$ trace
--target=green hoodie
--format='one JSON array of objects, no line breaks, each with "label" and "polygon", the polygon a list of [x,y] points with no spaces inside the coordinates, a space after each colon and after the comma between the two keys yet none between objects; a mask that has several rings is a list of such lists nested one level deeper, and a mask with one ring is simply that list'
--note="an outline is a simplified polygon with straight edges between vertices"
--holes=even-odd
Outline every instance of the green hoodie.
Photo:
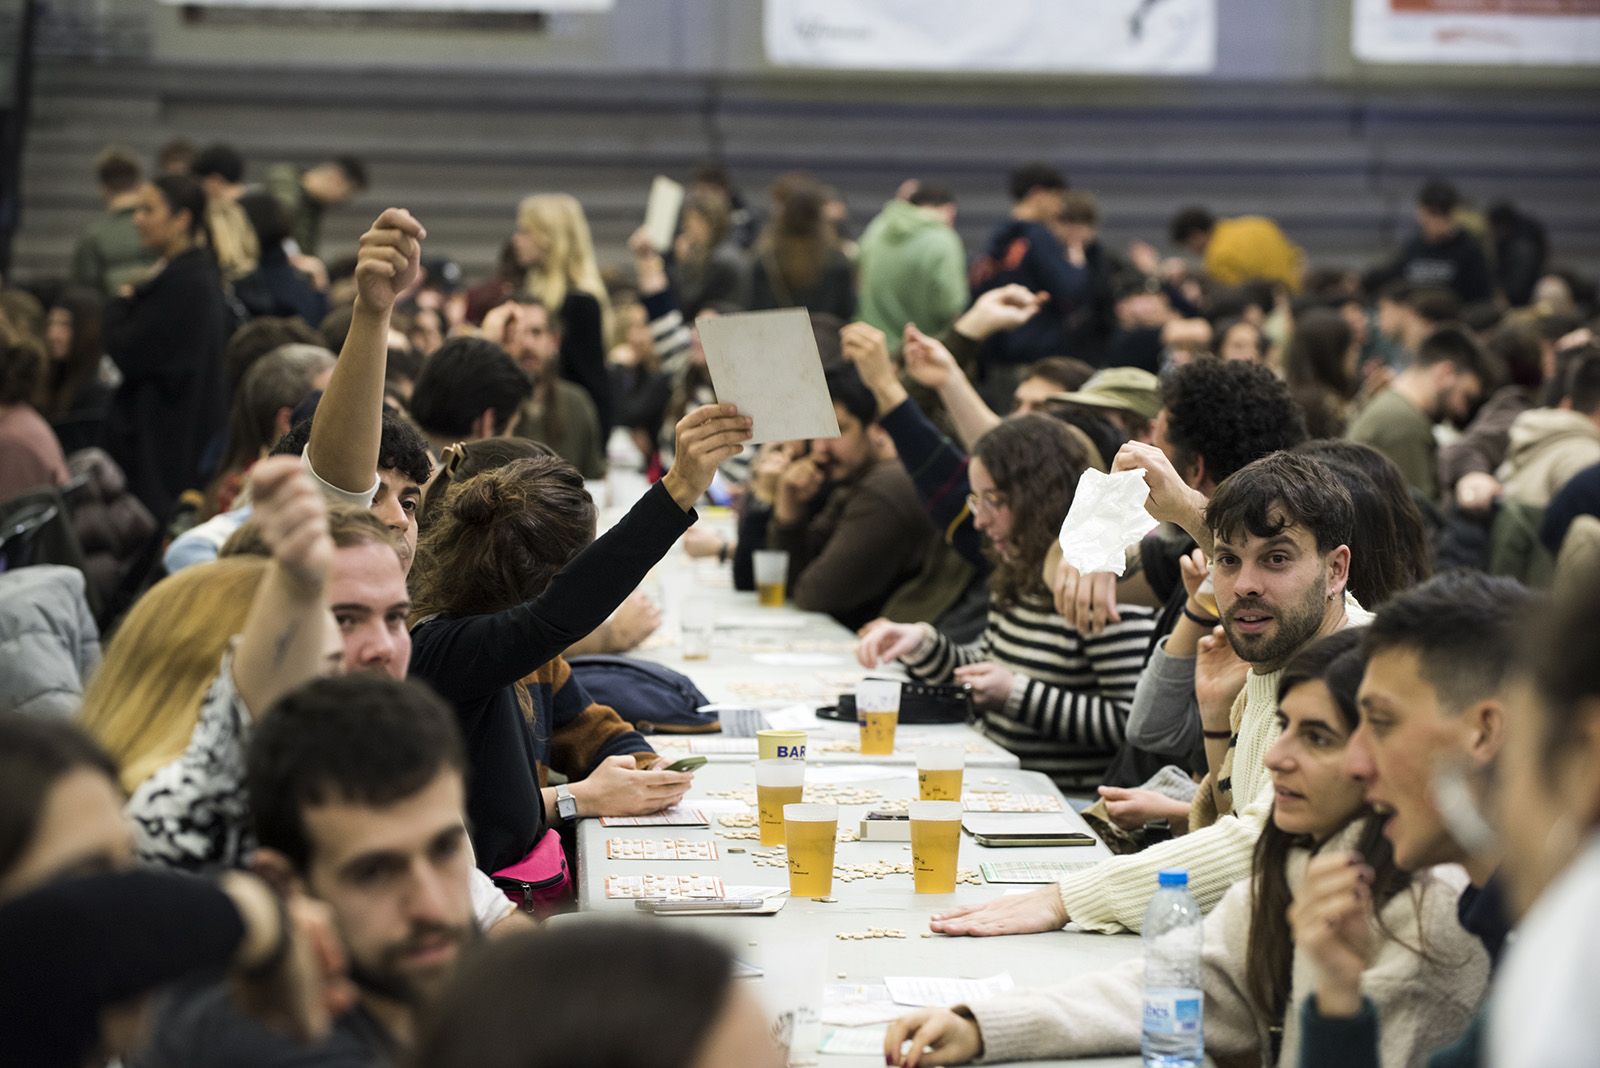
[{"label": "green hoodie", "polygon": [[904,325],[914,323],[925,333],[936,336],[947,330],[969,303],[965,250],[957,233],[933,211],[896,198],[888,202],[880,214],[867,227],[859,242],[859,299],[861,319],[886,332],[891,351],[899,351]]}]

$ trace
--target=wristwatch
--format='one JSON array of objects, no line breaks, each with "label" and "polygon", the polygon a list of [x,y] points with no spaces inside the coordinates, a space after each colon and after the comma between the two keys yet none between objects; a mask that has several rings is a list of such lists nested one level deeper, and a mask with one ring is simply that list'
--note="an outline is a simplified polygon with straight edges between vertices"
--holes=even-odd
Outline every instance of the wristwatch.
[{"label": "wristwatch", "polygon": [[564,822],[570,822],[578,818],[578,805],[576,799],[566,784],[556,786],[556,806],[558,817]]}]

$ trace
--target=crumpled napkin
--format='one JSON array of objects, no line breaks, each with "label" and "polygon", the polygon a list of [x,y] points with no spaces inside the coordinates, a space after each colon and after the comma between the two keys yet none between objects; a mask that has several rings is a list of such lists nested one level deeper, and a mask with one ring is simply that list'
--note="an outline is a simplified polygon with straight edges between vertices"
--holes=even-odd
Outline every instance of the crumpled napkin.
[{"label": "crumpled napkin", "polygon": [[1109,474],[1090,469],[1082,474],[1059,536],[1064,562],[1084,573],[1108,572],[1124,575],[1127,549],[1139,543],[1145,535],[1159,525],[1145,509],[1149,488],[1142,468]]}]

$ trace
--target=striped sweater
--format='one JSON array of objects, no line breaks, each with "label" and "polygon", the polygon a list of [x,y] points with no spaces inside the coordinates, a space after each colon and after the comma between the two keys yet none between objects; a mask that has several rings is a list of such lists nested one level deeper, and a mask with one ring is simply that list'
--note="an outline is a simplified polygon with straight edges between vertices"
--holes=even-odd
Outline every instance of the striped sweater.
[{"label": "striped sweater", "polygon": [[991,605],[987,629],[975,644],[957,645],[925,624],[924,642],[902,662],[913,679],[937,683],[949,682],[957,666],[990,661],[1012,670],[1016,680],[1004,705],[981,713],[983,732],[1020,758],[1023,769],[1047,773],[1063,792],[1087,794],[1102,782],[1108,765],[1123,742],[1133,694],[1144,664],[1156,613],[1152,608],[1119,605],[1122,620],[1094,638],[1084,638],[1056,613],[1047,598],[1037,598],[1004,608]]}]

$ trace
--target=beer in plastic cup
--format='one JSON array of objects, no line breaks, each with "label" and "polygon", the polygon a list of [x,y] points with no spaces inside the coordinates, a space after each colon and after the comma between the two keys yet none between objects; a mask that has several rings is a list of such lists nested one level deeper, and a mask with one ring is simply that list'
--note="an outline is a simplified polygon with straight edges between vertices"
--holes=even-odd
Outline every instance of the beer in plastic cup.
[{"label": "beer in plastic cup", "polygon": [[756,584],[759,604],[768,607],[780,607],[784,604],[789,563],[789,553],[784,550],[757,550],[753,555],[754,580]]},{"label": "beer in plastic cup", "polygon": [[758,800],[758,820],[761,846],[776,846],[785,844],[784,808],[802,803],[806,763],[791,759],[768,759],[759,761],[754,765]]},{"label": "beer in plastic cup", "polygon": [[807,735],[805,731],[769,729],[757,731],[758,749],[759,760],[783,759],[803,763],[806,758]]},{"label": "beer in plastic cup", "polygon": [[1200,587],[1196,590],[1195,600],[1211,617],[1216,618],[1220,616],[1218,604],[1216,598],[1212,576],[1208,572]]},{"label": "beer in plastic cup", "polygon": [[888,755],[893,753],[899,711],[901,683],[895,680],[867,679],[857,684],[855,693],[858,723],[860,730],[860,753],[870,755]]},{"label": "beer in plastic cup", "polygon": [[957,801],[915,801],[909,807],[915,893],[948,894],[956,891],[957,863],[962,822],[962,804]]},{"label": "beer in plastic cup", "polygon": [[917,753],[917,773],[920,799],[924,801],[957,801],[961,800],[965,753],[961,748],[925,748]]},{"label": "beer in plastic cup", "polygon": [[785,840],[791,896],[816,898],[831,896],[838,815],[838,806],[833,804],[802,804],[784,805]]}]

